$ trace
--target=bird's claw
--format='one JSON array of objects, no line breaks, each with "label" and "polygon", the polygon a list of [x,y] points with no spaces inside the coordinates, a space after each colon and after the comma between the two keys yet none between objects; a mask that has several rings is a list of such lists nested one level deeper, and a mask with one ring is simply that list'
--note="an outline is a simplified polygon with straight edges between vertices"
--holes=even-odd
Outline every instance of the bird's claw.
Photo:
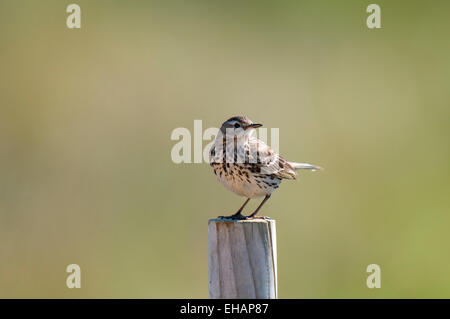
[{"label": "bird's claw", "polygon": [[222,219],[226,219],[241,220],[246,220],[250,218],[246,216],[244,216],[241,214],[233,214],[235,215],[225,216],[219,216],[218,218]]}]

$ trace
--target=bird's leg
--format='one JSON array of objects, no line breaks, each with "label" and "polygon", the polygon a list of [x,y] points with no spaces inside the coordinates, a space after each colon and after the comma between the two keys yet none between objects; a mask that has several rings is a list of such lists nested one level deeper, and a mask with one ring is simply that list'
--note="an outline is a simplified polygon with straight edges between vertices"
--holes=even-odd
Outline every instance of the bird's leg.
[{"label": "bird's leg", "polygon": [[270,198],[271,194],[267,194],[261,203],[257,208],[252,214],[248,216],[248,218],[252,218],[257,214],[260,209],[269,198]]},{"label": "bird's leg", "polygon": [[234,215],[228,216],[219,216],[219,218],[239,219],[246,219],[246,217],[241,214],[241,213],[243,209],[249,201],[250,199],[249,197],[240,208]]}]

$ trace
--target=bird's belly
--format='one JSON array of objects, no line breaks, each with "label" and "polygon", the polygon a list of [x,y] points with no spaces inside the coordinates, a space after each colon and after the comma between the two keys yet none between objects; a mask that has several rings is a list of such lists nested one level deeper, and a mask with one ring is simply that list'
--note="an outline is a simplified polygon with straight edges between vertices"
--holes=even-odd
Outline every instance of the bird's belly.
[{"label": "bird's belly", "polygon": [[259,182],[259,186],[254,176],[250,175],[248,177],[245,175],[240,175],[234,171],[232,166],[227,172],[222,171],[222,175],[221,172],[222,168],[218,168],[216,172],[217,177],[220,182],[228,189],[238,195],[243,196],[249,198],[255,198],[265,196],[273,192],[274,187],[269,184]]},{"label": "bird's belly", "polygon": [[222,184],[227,188],[233,192],[238,195],[247,197],[248,198],[254,198],[264,196],[271,192],[266,189],[263,189],[259,187],[256,183],[252,183],[229,180],[221,180]]}]

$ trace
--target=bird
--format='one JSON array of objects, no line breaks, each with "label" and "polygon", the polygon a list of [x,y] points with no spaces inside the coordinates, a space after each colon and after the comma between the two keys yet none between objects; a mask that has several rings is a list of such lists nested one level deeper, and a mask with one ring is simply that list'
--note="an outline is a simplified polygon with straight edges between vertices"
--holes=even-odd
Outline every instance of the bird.
[{"label": "bird", "polygon": [[[277,189],[283,179],[296,179],[298,169],[315,171],[323,169],[319,166],[306,163],[289,162],[275,152],[264,142],[256,137],[256,128],[262,127],[262,124],[252,122],[247,116],[233,116],[223,123],[211,147],[209,155],[209,161],[219,182],[229,190],[240,196],[246,197],[245,202],[234,215],[218,217],[236,220],[253,219],[270,197],[273,191]],[[247,216],[242,214],[244,208],[251,199],[265,197],[254,212]]]}]

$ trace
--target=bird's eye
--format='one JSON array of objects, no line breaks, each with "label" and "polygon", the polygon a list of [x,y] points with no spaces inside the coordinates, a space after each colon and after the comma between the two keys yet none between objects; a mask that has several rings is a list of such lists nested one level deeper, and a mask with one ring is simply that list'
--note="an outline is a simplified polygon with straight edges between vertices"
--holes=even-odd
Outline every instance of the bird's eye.
[{"label": "bird's eye", "polygon": [[236,128],[238,128],[240,126],[239,123],[235,123],[234,126]]}]

